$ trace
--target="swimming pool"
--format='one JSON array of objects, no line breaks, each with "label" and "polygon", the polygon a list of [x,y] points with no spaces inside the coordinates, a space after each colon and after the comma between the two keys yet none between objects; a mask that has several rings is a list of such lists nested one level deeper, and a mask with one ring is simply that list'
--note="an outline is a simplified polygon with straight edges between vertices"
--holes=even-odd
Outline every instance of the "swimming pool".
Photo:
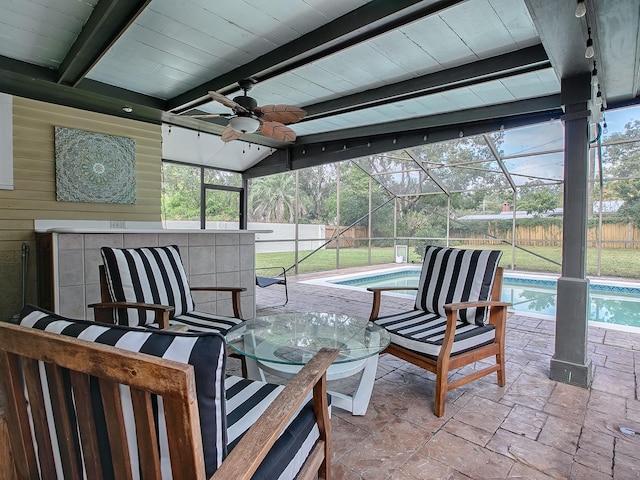
[{"label": "swimming pool", "polygon": [[[590,287],[590,320],[597,326],[616,326],[640,328],[640,284],[624,284],[592,280]],[[543,276],[505,272],[503,281],[502,300],[512,303],[511,311],[532,316],[555,317],[556,309],[556,278]],[[417,286],[420,273],[420,268],[403,267],[376,271],[364,274],[343,275],[309,283],[320,283],[341,288],[356,288],[361,290],[370,287],[393,286]],[[409,290],[396,292],[397,294],[415,296],[415,292]]]}]

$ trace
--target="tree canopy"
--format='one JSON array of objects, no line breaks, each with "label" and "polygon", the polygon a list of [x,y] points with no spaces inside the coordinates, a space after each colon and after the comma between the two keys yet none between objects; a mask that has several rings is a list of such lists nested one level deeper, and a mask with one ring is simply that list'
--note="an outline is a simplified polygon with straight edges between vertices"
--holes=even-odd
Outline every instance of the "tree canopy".
[{"label": "tree canopy", "polygon": [[[392,237],[394,232],[394,216],[398,236],[432,237],[445,235],[448,220],[471,214],[499,214],[505,203],[513,203],[514,193],[496,156],[503,156],[504,131],[491,134],[468,137],[391,152],[253,179],[249,183],[248,209],[249,221],[294,223],[296,217],[300,223],[315,223],[329,225],[371,224],[374,237]],[[619,219],[640,225],[640,119],[625,124],[625,130],[608,136],[602,151],[604,170],[604,198],[608,200],[623,200],[624,204],[617,214]],[[201,182],[230,186],[241,186],[240,174],[216,171],[212,169],[165,163],[163,170],[163,214],[165,218],[191,220],[199,218]],[[517,188],[515,193],[517,208],[535,216],[544,216],[562,205],[562,185],[532,176],[528,183]],[[237,202],[223,192],[207,195],[207,219],[218,220],[232,219]],[[525,168],[541,170],[550,159],[530,155],[518,160]],[[368,215],[370,206],[374,212],[369,220]],[[519,181],[528,178],[523,172]]]},{"label": "tree canopy", "polygon": [[[621,218],[640,227],[640,120],[633,120],[625,125],[624,132],[610,135],[607,139],[607,143],[613,143],[603,148],[603,167],[604,173],[603,178],[606,182],[604,189],[608,199],[618,199],[625,202],[616,214]],[[631,142],[627,140],[636,140]]]}]

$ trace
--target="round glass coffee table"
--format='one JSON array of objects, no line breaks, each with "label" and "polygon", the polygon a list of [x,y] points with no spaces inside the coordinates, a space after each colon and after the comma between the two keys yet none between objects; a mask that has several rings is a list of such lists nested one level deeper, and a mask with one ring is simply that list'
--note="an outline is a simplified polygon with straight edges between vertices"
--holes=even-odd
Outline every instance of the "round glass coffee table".
[{"label": "round glass coffee table", "polygon": [[327,371],[327,381],[342,379],[363,372],[353,396],[331,391],[333,405],[351,412],[354,415],[364,415],[368,406],[374,383],[379,353],[389,345],[390,337],[386,330],[367,320],[340,314],[313,312],[275,314],[245,321],[233,327],[227,332],[226,339],[229,346],[238,353],[246,357],[247,373],[250,379],[264,381],[264,371],[285,379],[290,379],[323,347],[335,348],[339,350],[338,357]]}]

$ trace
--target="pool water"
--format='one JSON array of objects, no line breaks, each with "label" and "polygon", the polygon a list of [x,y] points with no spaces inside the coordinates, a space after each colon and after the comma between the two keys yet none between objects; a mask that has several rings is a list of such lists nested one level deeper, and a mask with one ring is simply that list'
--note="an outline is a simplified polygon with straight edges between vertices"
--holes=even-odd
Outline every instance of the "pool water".
[{"label": "pool water", "polygon": [[[640,287],[590,283],[590,321],[626,326],[640,327]],[[511,274],[504,275],[501,299],[513,304],[510,310],[518,313],[555,316],[556,310],[556,281],[551,279],[541,279],[516,277]],[[361,288],[391,286],[417,286],[420,273],[420,269],[406,269],[387,273],[376,273],[365,276],[354,277],[342,280],[334,279],[331,283]],[[415,291],[408,290],[395,292],[408,295],[415,296]]]}]

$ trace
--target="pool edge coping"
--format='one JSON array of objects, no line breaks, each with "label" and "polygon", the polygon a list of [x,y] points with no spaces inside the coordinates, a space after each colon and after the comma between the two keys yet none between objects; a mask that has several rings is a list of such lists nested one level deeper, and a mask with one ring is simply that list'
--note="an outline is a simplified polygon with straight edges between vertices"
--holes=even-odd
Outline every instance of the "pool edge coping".
[{"label": "pool edge coping", "polygon": [[[363,292],[367,290],[362,287],[333,283],[332,280],[340,279],[345,280],[349,280],[363,276],[379,275],[388,274],[409,270],[421,270],[421,264],[404,264],[404,266],[391,267],[368,271],[349,274],[335,275],[328,277],[323,277],[312,279],[302,280],[298,283],[350,290]],[[599,328],[630,333],[640,333],[640,327],[639,327],[587,320],[590,327]],[[592,282],[591,278],[587,277],[591,283],[599,285],[613,286],[633,288],[640,288],[640,282],[617,282],[611,279],[597,279],[597,282]],[[519,278],[525,278],[541,280],[549,280],[556,281],[562,276],[557,274],[540,274],[529,272],[518,272]],[[510,310],[510,314],[545,320],[556,321],[555,315],[539,314],[528,312],[525,314],[518,311]],[[385,295],[408,299],[413,299],[415,296],[391,292],[384,292]],[[509,273],[514,272],[510,270],[504,272],[504,277],[509,279]]]}]

